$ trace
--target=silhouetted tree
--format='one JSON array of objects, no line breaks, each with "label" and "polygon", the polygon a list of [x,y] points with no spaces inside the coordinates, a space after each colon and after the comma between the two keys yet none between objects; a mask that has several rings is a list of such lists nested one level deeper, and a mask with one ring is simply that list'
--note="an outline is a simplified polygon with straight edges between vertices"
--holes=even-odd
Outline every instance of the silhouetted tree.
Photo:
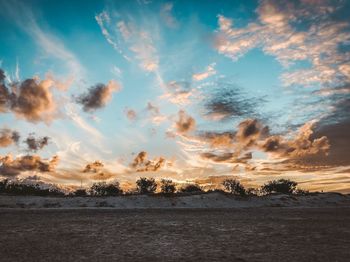
[{"label": "silhouetted tree", "polygon": [[261,191],[266,194],[276,193],[289,194],[295,193],[296,191],[297,182],[289,180],[290,179],[278,179],[280,180],[276,180],[270,181],[265,184],[261,187]]},{"label": "silhouetted tree", "polygon": [[175,184],[174,184],[172,180],[166,179],[162,179],[161,182],[161,192],[166,194],[170,194],[175,192],[176,190]]},{"label": "silhouetted tree", "polygon": [[224,183],[222,183],[226,190],[230,192],[232,194],[236,195],[245,196],[246,195],[246,191],[243,185],[238,180],[234,179],[227,179],[222,182]]},{"label": "silhouetted tree", "polygon": [[116,182],[112,184],[108,184],[105,182],[99,182],[93,184],[90,189],[90,194],[94,196],[116,196],[122,193],[122,191],[120,188],[119,182]]},{"label": "silhouetted tree", "polygon": [[136,181],[137,189],[137,190],[140,194],[144,194],[153,193],[156,191],[157,187],[157,185],[154,179],[155,178],[151,178],[141,177]]},{"label": "silhouetted tree", "polygon": [[199,185],[195,184],[191,184],[187,185],[179,190],[182,192],[187,193],[203,192],[202,188]]}]

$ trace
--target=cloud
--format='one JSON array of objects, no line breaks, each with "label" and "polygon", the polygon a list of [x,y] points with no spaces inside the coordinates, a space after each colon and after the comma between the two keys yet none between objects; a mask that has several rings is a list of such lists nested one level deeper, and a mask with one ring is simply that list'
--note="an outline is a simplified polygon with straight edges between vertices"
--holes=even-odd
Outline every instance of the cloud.
[{"label": "cloud", "polygon": [[150,102],[148,102],[147,105],[147,110],[153,115],[159,115],[160,113],[160,111],[158,107],[154,105]]},{"label": "cloud", "polygon": [[126,109],[125,112],[127,118],[131,121],[135,121],[137,118],[137,114],[135,110],[131,109]]},{"label": "cloud", "polygon": [[249,161],[248,160],[252,159],[252,154],[249,152],[244,155],[245,156],[239,157],[234,153],[230,152],[223,153],[219,153],[207,152],[206,153],[202,153],[201,156],[202,158],[212,160],[210,161],[218,162],[233,163],[235,164],[240,163],[245,164]]},{"label": "cloud", "polygon": [[216,71],[214,67],[215,65],[216,64],[212,64],[208,66],[204,72],[198,73],[192,75],[192,79],[195,81],[201,81],[211,76],[216,74]]},{"label": "cloud", "polygon": [[56,166],[58,163],[58,156],[55,156],[49,160],[43,160],[40,156],[34,155],[27,155],[18,157],[14,159],[9,155],[0,158],[0,175],[7,177],[11,177],[19,175],[22,172],[28,171],[43,172],[50,172],[54,171]]},{"label": "cloud", "polygon": [[30,151],[36,152],[44,147],[48,145],[49,141],[50,138],[46,136],[37,138],[34,137],[34,134],[30,134],[24,141],[24,142],[27,146],[29,152]]},{"label": "cloud", "polygon": [[[240,122],[235,130],[227,132],[202,132],[198,131],[197,134],[187,138],[182,137],[185,142],[181,142],[185,150],[189,151],[191,154],[198,153],[202,159],[206,159],[219,164],[228,165],[237,165],[246,169],[246,171],[257,171],[268,167],[277,170],[289,171],[296,170],[309,170],[312,165],[310,159],[322,159],[327,158],[329,152],[332,147],[329,138],[325,135],[315,132],[317,125],[316,121],[307,122],[299,128],[298,132],[291,133],[287,133],[283,135],[270,135],[270,128],[256,119],[247,119]],[[266,157],[262,159],[252,157],[254,152],[259,151],[267,153]]]},{"label": "cloud", "polygon": [[87,164],[84,168],[82,172],[88,175],[89,176],[89,180],[95,180],[99,181],[104,180],[108,180],[116,177],[116,174],[114,174],[105,169],[105,164],[98,160]]},{"label": "cloud", "polygon": [[154,44],[153,37],[150,33],[143,29],[137,26],[134,22],[130,21],[122,21],[117,22],[117,27],[120,33],[122,38],[125,42],[130,50],[134,55],[137,60],[140,61],[140,67],[149,72],[154,72],[158,69],[159,65],[159,60],[158,56],[157,51]]},{"label": "cloud", "polygon": [[129,60],[129,58],[125,55],[120,47],[120,45],[114,38],[110,33],[107,28],[110,22],[110,18],[107,12],[105,11],[95,16],[95,18],[101,30],[103,35],[109,44],[119,53],[127,60]]},{"label": "cloud", "polygon": [[151,122],[156,125],[158,125],[167,120],[167,118],[166,116],[161,114],[160,111],[159,107],[155,105],[148,101],[146,109],[149,113],[151,118]]},{"label": "cloud", "polygon": [[213,120],[222,121],[228,120],[234,117],[241,116],[258,116],[257,114],[259,107],[264,104],[264,100],[261,98],[248,97],[244,92],[242,92],[241,88],[229,82],[217,82],[212,86],[210,86],[210,93],[206,94],[205,92],[204,107],[205,110],[204,115]]},{"label": "cloud", "polygon": [[328,96],[341,95],[345,95],[350,94],[350,82],[348,85],[336,87],[337,88],[324,88],[320,90],[314,91],[313,93],[317,95],[328,97]]},{"label": "cloud", "polygon": [[166,99],[170,101],[172,103],[178,105],[187,105],[191,103],[191,97],[197,96],[196,97],[197,99],[200,98],[196,92],[196,90],[192,89],[190,84],[189,82],[181,81],[169,81],[165,86],[165,92],[161,97],[162,99]]},{"label": "cloud", "polygon": [[177,20],[175,16],[174,17],[172,13],[173,7],[173,3],[166,3],[161,6],[160,15],[161,18],[165,23],[168,27],[172,28],[176,28],[179,26],[179,22]]},{"label": "cloud", "polygon": [[247,119],[243,121],[238,125],[238,130],[235,137],[236,141],[244,148],[249,147],[255,144],[255,142],[263,137],[267,136],[269,132],[269,128],[267,126],[263,126],[257,119]]},{"label": "cloud", "polygon": [[89,172],[96,173],[100,171],[104,166],[104,164],[100,161],[95,161],[91,163],[88,163],[85,167],[83,171],[85,173]]},{"label": "cloud", "polygon": [[112,45],[115,50],[119,53],[127,60],[132,62],[137,61],[139,65],[144,71],[158,74],[159,62],[159,57],[156,45],[158,41],[158,32],[157,27],[154,26],[157,22],[147,23],[155,17],[151,17],[147,16],[145,20],[141,23],[136,23],[140,18],[133,15],[124,10],[124,12],[119,10],[118,12],[110,11],[112,12],[105,11],[95,16],[95,18],[100,27],[101,30],[108,43]]},{"label": "cloud", "polygon": [[[280,63],[286,67],[286,72],[282,74],[281,79],[285,85],[304,85],[304,86],[321,84],[333,86],[339,85],[349,80],[349,71],[348,64],[350,53],[341,51],[340,45],[348,43],[350,39],[350,25],[349,21],[337,14],[345,1],[318,1],[317,5],[309,1],[295,1],[286,3],[279,1],[270,0],[261,1],[257,10],[258,21],[250,23],[244,28],[234,28],[234,21],[221,15],[217,16],[219,27],[217,32],[215,46],[218,51],[234,60],[238,59],[251,49],[259,47],[267,54],[275,56]],[[298,61],[310,61],[311,67],[293,70],[288,67]]]},{"label": "cloud", "polygon": [[316,123],[315,121],[310,121],[312,122],[305,123],[299,130],[296,136],[292,139],[285,139],[279,136],[270,136],[261,144],[261,148],[266,152],[272,152],[276,153],[281,157],[286,157],[290,159],[299,159],[305,157],[319,155],[327,155],[330,148],[329,140],[326,136],[322,136],[317,138],[312,137]]},{"label": "cloud", "polygon": [[147,152],[143,151],[139,152],[130,165],[133,168],[138,172],[158,171],[161,168],[166,164],[166,160],[162,157],[156,158],[152,160],[148,160],[147,157]]},{"label": "cloud", "polygon": [[112,98],[112,94],[113,92],[117,92],[121,90],[121,85],[115,81],[111,80],[112,81],[109,81],[107,85],[103,84],[98,84],[89,88],[87,92],[78,96],[75,100],[76,100],[76,102],[82,105],[85,112],[91,112],[104,107],[107,103]]},{"label": "cloud", "polygon": [[17,144],[20,138],[19,132],[5,128],[2,129],[0,129],[0,147],[7,147],[13,144]]},{"label": "cloud", "polygon": [[38,78],[31,78],[19,83],[12,83],[10,87],[7,87],[4,79],[0,80],[0,112],[5,112],[12,111],[18,118],[22,118],[30,122],[36,123],[41,121],[49,123],[60,115],[57,107],[57,103],[53,97],[52,89],[56,87],[54,82],[50,79],[39,80]]},{"label": "cloud", "polygon": [[184,110],[180,110],[178,113],[178,119],[175,123],[175,125],[177,132],[184,134],[192,131],[195,130],[196,126],[196,122],[194,118],[188,115],[187,114]]},{"label": "cloud", "polygon": [[236,132],[203,132],[205,133],[199,135],[200,137],[208,143],[209,143],[212,148],[228,148],[233,146],[235,144],[233,144]]}]

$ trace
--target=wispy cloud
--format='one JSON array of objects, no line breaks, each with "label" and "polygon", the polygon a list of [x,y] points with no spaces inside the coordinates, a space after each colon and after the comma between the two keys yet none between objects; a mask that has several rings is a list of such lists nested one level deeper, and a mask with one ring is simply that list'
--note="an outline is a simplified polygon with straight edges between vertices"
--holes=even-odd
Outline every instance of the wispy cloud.
[{"label": "wispy cloud", "polygon": [[214,67],[215,67],[215,63],[214,63],[210,65],[209,65],[204,72],[197,73],[192,75],[192,79],[195,81],[201,81],[207,78],[216,74],[216,71]]},{"label": "wispy cloud", "polygon": [[166,3],[161,6],[160,15],[162,19],[168,27],[173,28],[177,28],[179,25],[179,23],[175,16],[172,14],[173,8],[173,3]]}]

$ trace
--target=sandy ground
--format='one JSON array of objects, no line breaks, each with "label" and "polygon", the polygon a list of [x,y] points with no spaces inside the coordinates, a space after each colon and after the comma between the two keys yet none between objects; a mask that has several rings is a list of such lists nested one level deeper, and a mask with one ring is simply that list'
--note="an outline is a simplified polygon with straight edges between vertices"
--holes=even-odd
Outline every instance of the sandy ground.
[{"label": "sandy ground", "polygon": [[0,209],[0,261],[6,261],[170,261],[345,261],[349,261],[350,253],[350,208],[287,208],[272,207],[266,208],[206,209],[167,209],[145,210],[87,209]]},{"label": "sandy ground", "polygon": [[48,197],[8,196],[0,195],[0,208],[93,208],[104,208],[127,209],[170,208],[174,209],[179,208],[230,208],[253,207],[336,207],[345,206],[350,207],[350,195],[343,195],[336,193],[332,193],[316,194],[304,196],[284,195],[273,195],[262,197],[236,197],[229,194],[225,194],[215,193],[191,195],[185,195],[173,197],[167,197],[159,195],[139,195],[112,197]]}]

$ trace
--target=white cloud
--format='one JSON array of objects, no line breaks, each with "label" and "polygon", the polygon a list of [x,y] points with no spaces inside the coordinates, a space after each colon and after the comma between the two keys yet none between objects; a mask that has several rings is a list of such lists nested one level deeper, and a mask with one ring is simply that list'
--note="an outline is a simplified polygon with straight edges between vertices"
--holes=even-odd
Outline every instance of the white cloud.
[{"label": "white cloud", "polygon": [[166,3],[162,5],[160,12],[160,16],[167,26],[171,28],[177,28],[179,24],[178,20],[176,18],[172,13],[173,9],[173,3]]},{"label": "white cloud", "polygon": [[192,79],[195,81],[201,81],[207,78],[216,74],[216,71],[214,67],[215,67],[215,63],[210,65],[209,65],[204,72],[197,73],[192,75]]},{"label": "white cloud", "polygon": [[[288,70],[281,77],[282,82],[286,85],[303,85],[307,86],[316,84],[329,85],[339,85],[344,79],[349,80],[349,71],[347,65],[350,60],[350,52],[341,53],[338,48],[340,44],[350,43],[349,22],[340,22],[330,19],[328,15],[337,10],[332,3],[326,1],[322,1],[316,6],[311,4],[312,1],[302,1],[298,4],[293,2],[286,5],[281,2],[270,0],[261,2],[257,11],[259,18],[258,22],[249,23],[246,27],[240,28],[235,28],[232,20],[220,15],[218,17],[219,28],[217,32],[216,41],[216,48],[219,52],[232,59],[236,60],[253,48],[260,47],[266,53],[274,56]],[[311,62],[311,67],[304,69],[290,70],[289,66],[297,61],[305,61]],[[311,25],[307,30],[299,31],[291,24],[307,22]]]}]

